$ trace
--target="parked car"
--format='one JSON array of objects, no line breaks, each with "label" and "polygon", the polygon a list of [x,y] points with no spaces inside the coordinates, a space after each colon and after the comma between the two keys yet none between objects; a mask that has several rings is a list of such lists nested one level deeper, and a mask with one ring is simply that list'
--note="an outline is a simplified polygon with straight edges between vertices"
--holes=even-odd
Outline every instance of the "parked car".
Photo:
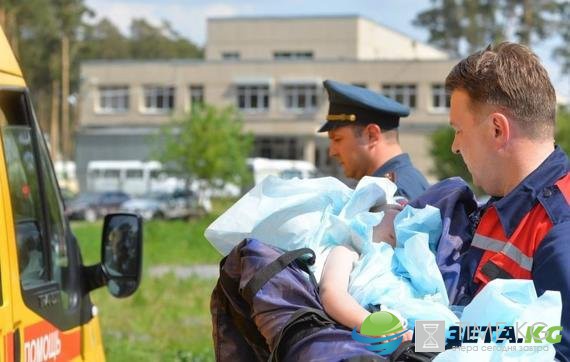
[{"label": "parked car", "polygon": [[121,205],[121,210],[125,212],[140,214],[145,220],[156,219],[175,219],[188,218],[205,214],[204,208],[200,203],[196,194],[191,191],[179,190],[172,193],[154,193],[145,198],[136,198],[128,200]]},{"label": "parked car", "polygon": [[92,222],[100,218],[109,213],[119,211],[121,205],[126,201],[130,199],[129,195],[123,192],[117,191],[109,191],[111,192],[89,193],[84,193],[80,194],[75,198],[69,201],[65,206],[65,214],[69,219],[84,220]]}]

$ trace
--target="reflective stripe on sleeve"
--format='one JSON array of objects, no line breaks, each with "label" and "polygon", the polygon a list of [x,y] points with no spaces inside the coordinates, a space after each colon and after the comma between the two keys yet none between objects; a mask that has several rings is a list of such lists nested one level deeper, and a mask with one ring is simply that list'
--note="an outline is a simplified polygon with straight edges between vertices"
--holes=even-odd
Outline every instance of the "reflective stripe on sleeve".
[{"label": "reflective stripe on sleeve", "polygon": [[530,272],[532,268],[533,262],[533,258],[525,255],[521,250],[511,243],[498,240],[477,234],[475,234],[471,245],[485,250],[492,251],[497,253],[501,252],[517,263],[520,267]]}]

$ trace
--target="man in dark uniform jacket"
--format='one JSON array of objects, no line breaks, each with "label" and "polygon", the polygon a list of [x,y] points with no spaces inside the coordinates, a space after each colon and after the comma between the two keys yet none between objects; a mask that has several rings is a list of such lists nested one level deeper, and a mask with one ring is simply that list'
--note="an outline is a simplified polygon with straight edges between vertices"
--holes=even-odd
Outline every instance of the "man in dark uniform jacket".
[{"label": "man in dark uniform jacket", "polygon": [[364,88],[329,80],[325,80],[324,86],[328,93],[330,105],[326,123],[317,132],[328,132],[330,141],[329,154],[340,162],[346,177],[359,180],[364,176],[388,177],[398,186],[397,194],[410,200],[416,198],[428,187],[428,183],[423,175],[412,165],[409,155],[403,152],[398,140],[398,132],[399,118],[409,116],[409,109],[400,103]]}]

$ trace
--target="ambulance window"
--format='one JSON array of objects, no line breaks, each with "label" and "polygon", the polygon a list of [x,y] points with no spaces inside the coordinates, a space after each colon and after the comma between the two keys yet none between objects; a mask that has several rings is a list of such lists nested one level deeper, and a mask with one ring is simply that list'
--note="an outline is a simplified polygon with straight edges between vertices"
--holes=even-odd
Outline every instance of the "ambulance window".
[{"label": "ambulance window", "polygon": [[28,126],[9,125],[2,128],[2,133],[12,204],[12,209],[15,225],[18,253],[18,259],[22,285],[25,289],[36,285],[48,280],[44,248],[41,237],[40,227],[41,217],[41,204],[39,200],[39,188],[32,142],[31,130]]},{"label": "ambulance window", "polygon": [[48,157],[48,151],[44,144],[40,143],[40,158],[42,165],[44,178],[44,188],[48,209],[47,219],[48,225],[48,239],[51,250],[51,262],[53,279],[58,282],[63,291],[62,300],[64,308],[72,307],[77,304],[79,297],[77,293],[77,288],[73,288],[76,283],[70,282],[77,276],[72,273],[72,269],[68,267],[70,262],[69,258],[64,229],[63,206],[61,200],[58,196],[58,187],[56,178],[54,172],[52,172],[51,163]]},{"label": "ambulance window", "polygon": [[10,192],[17,245],[20,280],[26,305],[58,326],[69,326],[78,324],[77,312],[80,299],[80,283],[77,271],[79,256],[75,254],[69,255],[69,246],[73,240],[66,230],[67,225],[63,216],[63,209],[56,180],[46,146],[32,117],[25,94],[21,92],[0,90],[0,108],[4,115],[5,123],[0,125]]}]

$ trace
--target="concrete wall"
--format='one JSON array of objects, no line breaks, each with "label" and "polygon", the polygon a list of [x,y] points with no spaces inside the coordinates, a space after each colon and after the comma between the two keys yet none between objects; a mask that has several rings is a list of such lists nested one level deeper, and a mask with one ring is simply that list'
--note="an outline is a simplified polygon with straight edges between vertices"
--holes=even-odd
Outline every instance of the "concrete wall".
[{"label": "concrete wall", "polygon": [[357,58],[361,60],[372,60],[376,59],[389,60],[400,60],[404,59],[411,60],[443,60],[449,58],[446,53],[435,48],[422,43],[403,34],[380,25],[366,18],[359,18],[357,23],[358,29],[358,41]]},{"label": "concrete wall", "polygon": [[223,52],[239,52],[241,60],[273,60],[273,51],[312,51],[316,59],[356,59],[357,55],[356,49],[357,31],[356,25],[357,17],[308,17],[288,18],[270,17],[268,18],[243,18],[209,19],[207,26],[206,60],[220,60]]},{"label": "concrete wall", "polygon": [[353,15],[346,16],[313,17],[221,18],[208,20],[207,29],[206,60],[221,60],[224,52],[238,53],[241,60],[273,60],[274,51],[312,51],[315,60],[329,59],[361,60],[384,59],[447,59],[448,55],[444,52],[415,40],[403,34],[383,26],[369,19]]}]

